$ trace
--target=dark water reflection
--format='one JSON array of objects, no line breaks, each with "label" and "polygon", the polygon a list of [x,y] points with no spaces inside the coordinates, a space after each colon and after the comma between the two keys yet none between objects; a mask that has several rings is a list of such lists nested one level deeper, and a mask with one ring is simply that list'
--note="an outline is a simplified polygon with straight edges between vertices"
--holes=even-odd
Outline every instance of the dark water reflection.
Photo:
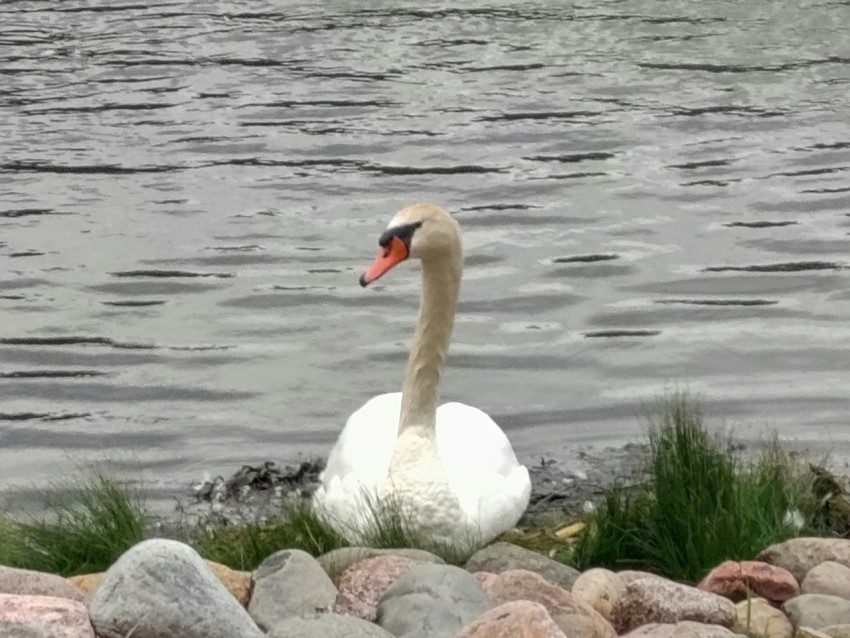
[{"label": "dark water reflection", "polygon": [[433,199],[453,209],[466,231],[467,269],[444,396],[481,406],[503,423],[526,462],[544,454],[570,459],[583,447],[622,444],[640,434],[642,406],[667,389],[684,386],[702,395],[708,411],[754,439],[769,429],[850,457],[850,271],[850,55],[848,2],[626,1],[432,4],[427,8],[399,0],[353,9],[349,3],[175,2],[5,1],[0,8],[0,487],[55,480],[76,463],[103,457],[154,487],[181,486],[206,470],[227,472],[244,462],[324,452],[350,412],[371,394],[398,388],[415,308],[418,281],[409,270],[363,292],[356,280],[390,214],[409,201]]}]

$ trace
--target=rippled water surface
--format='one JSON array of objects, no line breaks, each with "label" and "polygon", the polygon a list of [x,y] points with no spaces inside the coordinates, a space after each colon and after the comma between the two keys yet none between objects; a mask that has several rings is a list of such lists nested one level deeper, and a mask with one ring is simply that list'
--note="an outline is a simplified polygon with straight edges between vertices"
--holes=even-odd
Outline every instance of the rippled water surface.
[{"label": "rippled water surface", "polygon": [[42,484],[89,460],[108,459],[122,472],[158,487],[183,486],[206,471],[228,473],[243,463],[326,452],[347,415],[373,394],[399,388],[419,295],[415,268],[400,268],[369,290],[356,285],[384,226],[396,209],[414,200],[437,200],[455,213],[465,232],[466,271],[443,396],[481,406],[499,420],[526,463],[545,455],[569,460],[587,446],[619,445],[640,435],[645,402],[678,385],[702,395],[708,412],[752,439],[769,429],[850,456],[850,43],[850,1],[761,0],[537,2],[328,2],[145,2],[4,0],[0,13],[0,490]]}]

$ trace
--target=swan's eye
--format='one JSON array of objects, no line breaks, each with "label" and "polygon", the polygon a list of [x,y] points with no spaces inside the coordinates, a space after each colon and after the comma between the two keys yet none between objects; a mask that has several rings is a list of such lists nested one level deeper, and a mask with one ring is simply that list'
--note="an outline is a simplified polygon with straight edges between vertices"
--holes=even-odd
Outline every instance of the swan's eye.
[{"label": "swan's eye", "polygon": [[415,231],[423,225],[422,221],[395,226],[388,228],[381,236],[379,240],[379,245],[383,247],[388,247],[393,237],[397,237],[404,242],[405,245],[409,247],[412,238]]}]

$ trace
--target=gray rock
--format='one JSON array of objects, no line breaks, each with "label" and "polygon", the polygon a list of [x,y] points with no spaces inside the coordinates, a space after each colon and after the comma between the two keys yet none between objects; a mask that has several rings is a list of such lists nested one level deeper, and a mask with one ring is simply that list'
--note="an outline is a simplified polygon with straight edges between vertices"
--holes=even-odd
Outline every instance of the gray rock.
[{"label": "gray rock", "polygon": [[378,626],[365,620],[350,616],[332,613],[313,614],[283,619],[267,634],[267,638],[394,638],[391,634]]},{"label": "gray rock", "polygon": [[46,631],[42,629],[13,621],[0,620],[0,635],[4,638],[51,638],[50,634]]},{"label": "gray rock", "polygon": [[320,556],[316,559],[332,580],[336,583],[343,572],[352,565],[363,560],[379,556],[397,556],[423,562],[439,564],[445,564],[444,560],[438,556],[425,550],[410,548],[399,548],[381,549],[365,547],[346,547],[335,549]]},{"label": "gray rock", "polygon": [[301,550],[293,549],[278,551],[264,560],[254,573],[254,587],[248,607],[248,612],[261,628],[268,631],[275,627],[284,619],[305,614],[328,610],[332,607],[337,595],[337,589],[319,563],[307,553]]},{"label": "gray rock", "polygon": [[247,613],[213,574],[198,554],[189,546],[173,540],[154,539],[141,542],[124,553],[105,573],[94,595],[89,608],[92,623],[100,638],[174,638],[262,638],[262,633]]},{"label": "gray rock", "polygon": [[824,594],[838,596],[850,600],[850,567],[831,561],[826,561],[814,567],[808,571],[800,586],[801,592],[805,594]]},{"label": "gray rock", "polygon": [[547,580],[564,588],[570,590],[580,574],[578,570],[551,559],[536,552],[505,542],[496,542],[478,551],[470,557],[464,567],[469,572],[484,572],[499,573],[510,570],[521,569],[536,572]]},{"label": "gray rock", "polygon": [[802,582],[808,571],[817,565],[825,561],[833,561],[850,567],[850,540],[846,539],[811,537],[803,537],[788,540],[768,547],[757,556],[757,560],[764,561],[784,568],[791,572],[798,582]]},{"label": "gray rock", "polygon": [[850,619],[850,601],[837,596],[821,594],[803,594],[786,602],[782,607],[794,626],[798,628],[802,626],[811,627],[817,629],[827,626],[845,623]]},{"label": "gray rock", "polygon": [[86,595],[79,589],[63,577],[48,573],[9,567],[0,565],[0,593],[5,593],[23,595],[41,595],[65,598],[84,603],[88,602]]},{"label": "gray rock", "polygon": [[476,617],[490,609],[491,605],[488,597],[475,578],[469,572],[453,566],[430,564],[416,565],[399,579],[385,594],[378,607],[378,624],[395,635],[410,638],[453,636]]}]

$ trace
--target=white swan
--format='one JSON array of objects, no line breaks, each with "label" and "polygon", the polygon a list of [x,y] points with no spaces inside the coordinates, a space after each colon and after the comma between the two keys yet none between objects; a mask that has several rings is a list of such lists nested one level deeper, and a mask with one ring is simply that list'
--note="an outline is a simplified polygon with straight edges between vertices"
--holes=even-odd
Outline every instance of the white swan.
[{"label": "white swan", "polygon": [[351,542],[360,542],[374,520],[375,503],[394,502],[421,540],[472,550],[516,525],[528,505],[531,487],[527,468],[519,463],[505,434],[489,416],[477,408],[456,402],[438,406],[440,380],[450,339],[459,291],[463,258],[459,225],[444,209],[432,204],[413,204],[396,214],[379,240],[380,252],[360,280],[362,286],[370,284],[406,258],[419,258],[422,263],[422,292],[417,326],[406,369],[402,392],[377,395],[351,415],[332,449],[313,503]]}]

